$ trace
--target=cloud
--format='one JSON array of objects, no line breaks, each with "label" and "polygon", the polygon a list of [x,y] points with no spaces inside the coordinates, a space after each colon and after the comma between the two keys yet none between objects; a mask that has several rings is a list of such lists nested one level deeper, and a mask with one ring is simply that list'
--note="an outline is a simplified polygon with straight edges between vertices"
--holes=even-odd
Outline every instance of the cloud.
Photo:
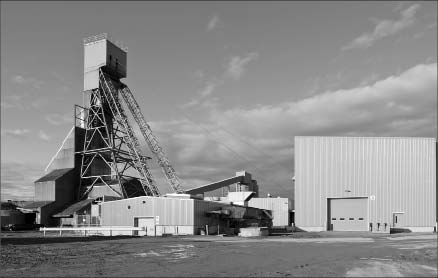
[{"label": "cloud", "polygon": [[4,96],[1,102],[1,107],[5,109],[9,109],[10,108],[24,110],[29,108],[29,107],[24,100],[28,97],[28,94],[23,94],[21,95],[16,94],[12,95],[8,95]]},{"label": "cloud", "polygon": [[31,107],[36,108],[41,108],[49,104],[49,100],[47,100],[49,99],[39,98],[35,100],[30,103]]},{"label": "cloud", "polygon": [[20,129],[22,128],[14,129],[3,129],[2,127],[1,131],[1,135],[3,136],[7,136],[17,138],[22,138],[27,137],[27,136],[30,132],[30,130],[26,129]]},{"label": "cloud", "polygon": [[200,90],[199,95],[202,97],[206,97],[211,95],[213,91],[219,84],[214,82],[208,82],[202,90]]},{"label": "cloud", "polygon": [[44,141],[50,141],[51,137],[44,132],[45,131],[40,130],[38,134],[38,138],[39,138]]},{"label": "cloud", "polygon": [[348,44],[343,47],[342,50],[347,50],[351,49],[358,48],[364,49],[372,46],[376,41],[392,35],[394,35],[414,24],[415,20],[415,15],[420,6],[419,4],[415,4],[402,11],[399,20],[383,20],[377,21],[373,32],[369,33],[365,33],[361,35]]},{"label": "cloud", "polygon": [[[294,136],[303,135],[326,136],[406,136],[435,137],[437,133],[437,63],[418,64],[395,75],[380,78],[371,74],[367,81],[360,85],[348,89],[323,91],[299,100],[269,105],[261,105],[250,108],[214,109],[206,110],[207,115],[192,122],[185,118],[167,122],[151,123],[176,171],[186,183],[187,188],[197,186],[232,176],[236,171],[248,170],[259,183],[262,191],[289,197],[293,194],[291,179],[293,172],[293,144]],[[234,137],[220,127],[225,127]]]},{"label": "cloud", "polygon": [[229,61],[226,66],[225,73],[225,75],[234,79],[235,80],[239,80],[242,76],[246,69],[247,64],[257,59],[259,55],[259,54],[255,52],[252,52],[242,57],[238,56],[231,57]]},{"label": "cloud", "polygon": [[1,104],[1,108],[5,109],[12,108],[16,108],[16,105],[13,104],[9,102],[3,101],[1,101],[0,106]]},{"label": "cloud", "polygon": [[378,80],[379,76],[376,73],[372,73],[372,74],[362,79],[359,85],[360,86],[366,86]]},{"label": "cloud", "polygon": [[5,161],[2,161],[1,166],[1,196],[3,201],[8,199],[15,200],[32,200],[34,197],[34,181],[44,175],[44,165],[25,163],[21,163]]},{"label": "cloud", "polygon": [[[263,106],[248,110],[230,110],[218,116],[216,120],[225,126],[231,122],[240,123],[238,128],[250,135],[257,136],[261,128],[266,133],[276,136],[285,135],[283,130],[291,128],[303,134],[322,134],[331,135],[335,134],[370,133],[392,135],[404,135],[408,134],[422,136],[426,135],[433,136],[436,132],[436,92],[437,74],[436,63],[432,64],[420,64],[396,76],[391,76],[378,81],[371,85],[358,87],[344,90],[330,91],[294,102],[285,103],[273,106]],[[420,126],[412,130],[403,130],[390,128],[393,121],[416,119],[419,118],[426,119],[430,126]],[[386,105],[391,102],[395,103],[391,108]]]},{"label": "cloud", "polygon": [[53,113],[51,114],[47,114],[45,117],[46,121],[50,124],[52,125],[59,126],[57,125],[71,124],[73,123],[73,115],[68,113],[64,114]]},{"label": "cloud", "polygon": [[213,15],[215,16],[211,17],[208,23],[207,27],[207,31],[211,31],[220,27],[221,25],[222,27],[222,22],[218,16],[217,15]]},{"label": "cloud", "polygon": [[[1,136],[4,137],[9,137],[18,139],[21,138],[27,138],[32,134],[31,131],[32,130],[20,128],[16,129],[3,129],[2,127],[1,132]],[[48,141],[52,138],[43,131],[41,130],[37,133],[37,137],[42,140],[44,141]]]},{"label": "cloud", "polygon": [[43,107],[48,105],[49,104],[49,100],[40,96],[36,98],[36,97],[28,93],[29,89],[25,92],[20,94],[14,93],[16,94],[8,94],[2,97],[1,106],[1,108],[6,109],[17,109],[21,110],[38,109],[43,108]]},{"label": "cloud", "polygon": [[41,88],[45,83],[45,82],[33,77],[25,77],[21,75],[16,75],[12,77],[12,82],[17,84],[26,85],[30,85],[32,88],[37,89]]},{"label": "cloud", "polygon": [[12,80],[13,80],[14,83],[22,84],[26,82],[25,81],[24,77],[20,75],[15,75],[17,76],[14,76]]},{"label": "cloud", "polygon": [[186,108],[190,108],[196,106],[200,104],[200,100],[199,97],[194,99],[193,99],[188,102],[181,105],[179,106],[184,109]]},{"label": "cloud", "polygon": [[188,102],[180,106],[182,108],[188,108],[196,106],[207,108],[211,108],[215,107],[218,102],[218,98],[210,98],[213,94],[216,89],[224,84],[230,78],[234,81],[238,81],[243,75],[246,70],[247,64],[257,59],[259,55],[257,52],[251,52],[242,57],[240,56],[235,56],[231,57],[225,65],[222,75],[218,78],[215,77],[205,80],[207,77],[203,71],[199,70],[195,72],[194,77],[202,83],[202,87],[198,91],[196,97]]}]

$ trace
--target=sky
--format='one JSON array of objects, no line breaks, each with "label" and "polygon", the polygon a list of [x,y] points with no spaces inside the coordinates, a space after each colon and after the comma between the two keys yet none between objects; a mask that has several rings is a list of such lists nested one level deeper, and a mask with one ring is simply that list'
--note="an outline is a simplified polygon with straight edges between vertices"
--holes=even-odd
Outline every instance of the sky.
[{"label": "sky", "polygon": [[[370,136],[437,137],[437,1],[328,2],[263,1],[227,2],[191,2],[91,1],[83,2],[1,1],[1,199],[32,200],[34,195],[33,182],[44,174],[44,170],[73,124],[73,104],[82,105],[83,77],[83,38],[105,32],[128,47],[127,78],[121,80],[129,86],[172,165],[187,189],[234,176],[237,171],[247,170],[259,184],[260,194],[293,198],[294,152],[294,136]],[[154,159],[149,165],[162,193],[172,192]],[[152,155],[143,141],[144,155]]]}]

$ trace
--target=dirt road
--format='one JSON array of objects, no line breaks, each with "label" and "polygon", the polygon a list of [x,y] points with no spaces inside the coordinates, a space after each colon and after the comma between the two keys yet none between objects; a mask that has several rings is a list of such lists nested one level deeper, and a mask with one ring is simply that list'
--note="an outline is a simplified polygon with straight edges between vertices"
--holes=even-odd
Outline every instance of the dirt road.
[{"label": "dirt road", "polygon": [[437,277],[437,234],[407,234],[387,235],[339,233],[298,233],[288,236],[273,236],[261,238],[250,238],[205,236],[150,238],[145,237],[133,238],[76,237],[54,236],[44,238],[39,234],[14,234],[2,233],[1,246],[1,277],[46,276],[203,276],[261,276],[265,277],[322,276],[352,277],[361,276],[423,276]]}]

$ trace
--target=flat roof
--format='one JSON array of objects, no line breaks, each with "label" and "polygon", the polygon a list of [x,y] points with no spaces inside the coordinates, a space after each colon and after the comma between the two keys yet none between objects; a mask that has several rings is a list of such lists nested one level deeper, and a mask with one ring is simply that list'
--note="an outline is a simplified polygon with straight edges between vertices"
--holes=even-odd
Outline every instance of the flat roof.
[{"label": "flat roof", "polygon": [[436,141],[436,138],[434,137],[407,137],[387,136],[380,136],[382,137],[376,136],[321,136],[303,135],[297,135],[293,137],[308,138],[357,138],[364,139],[368,138],[373,139],[415,139],[432,140]]},{"label": "flat roof", "polygon": [[57,169],[50,172],[39,179],[35,181],[35,183],[40,182],[53,181],[61,177],[65,174],[74,169],[72,168],[65,168],[63,169]]},{"label": "flat roof", "polygon": [[122,42],[113,40],[107,33],[101,33],[101,34],[90,36],[83,39],[84,46],[85,45],[86,45],[94,43],[98,41],[105,40],[109,41],[110,42],[122,50],[127,53],[128,49]]},{"label": "flat roof", "polygon": [[91,199],[86,199],[73,204],[72,204],[62,211],[53,215],[53,217],[69,217],[73,216],[74,213],[90,204],[95,200]]},{"label": "flat roof", "polygon": [[33,202],[25,205],[21,208],[28,209],[36,209],[42,207],[43,207],[49,204],[54,203],[54,201],[35,201],[37,202]]}]

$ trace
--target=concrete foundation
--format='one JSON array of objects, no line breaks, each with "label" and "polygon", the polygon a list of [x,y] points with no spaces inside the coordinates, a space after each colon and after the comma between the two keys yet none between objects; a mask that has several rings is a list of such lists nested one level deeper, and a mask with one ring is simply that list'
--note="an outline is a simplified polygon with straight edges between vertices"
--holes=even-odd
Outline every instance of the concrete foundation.
[{"label": "concrete foundation", "polygon": [[245,237],[251,237],[264,236],[268,236],[269,234],[269,229],[266,227],[251,227],[247,228],[240,228],[240,232],[238,235],[238,236]]}]

